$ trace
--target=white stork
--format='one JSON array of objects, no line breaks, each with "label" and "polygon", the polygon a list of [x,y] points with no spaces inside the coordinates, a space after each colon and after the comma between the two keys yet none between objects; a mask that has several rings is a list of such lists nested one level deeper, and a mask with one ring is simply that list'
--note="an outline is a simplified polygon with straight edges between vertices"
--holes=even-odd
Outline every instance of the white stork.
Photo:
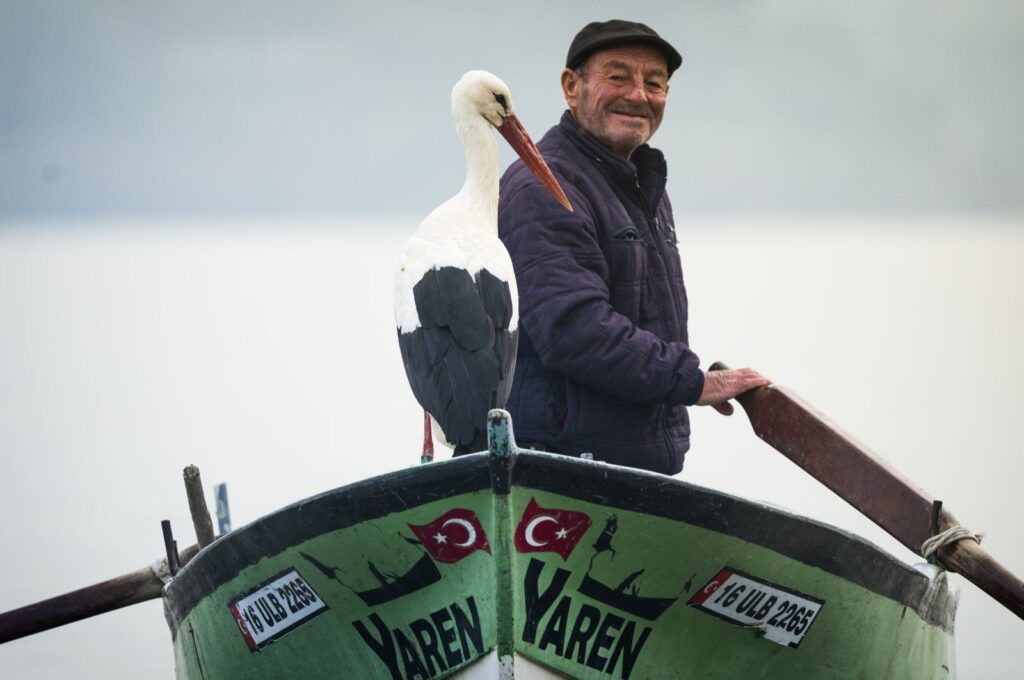
[{"label": "white stork", "polygon": [[408,380],[425,413],[423,461],[433,458],[432,428],[439,428],[444,441],[455,447],[455,455],[486,449],[486,417],[489,409],[503,407],[511,388],[517,345],[518,297],[511,259],[498,237],[497,214],[499,180],[498,147],[490,128],[496,128],[555,198],[571,211],[570,203],[513,111],[511,95],[505,83],[488,72],[477,70],[467,72],[452,89],[452,108],[457,130],[465,148],[467,175],[460,191],[429,214],[406,244],[396,280],[395,313],[400,347]]}]

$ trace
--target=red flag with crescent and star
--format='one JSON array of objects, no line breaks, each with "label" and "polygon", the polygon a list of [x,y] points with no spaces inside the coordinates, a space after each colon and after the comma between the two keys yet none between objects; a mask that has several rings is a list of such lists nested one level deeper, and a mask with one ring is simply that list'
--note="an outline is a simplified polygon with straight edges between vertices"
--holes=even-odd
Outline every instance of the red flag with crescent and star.
[{"label": "red flag with crescent and star", "polygon": [[590,516],[578,511],[543,508],[537,504],[535,498],[531,498],[516,530],[514,540],[517,550],[524,553],[537,552],[556,552],[566,560],[591,524]]},{"label": "red flag with crescent and star", "polygon": [[432,557],[439,562],[455,563],[477,550],[484,550],[487,554],[491,552],[485,531],[474,511],[464,508],[453,508],[434,520],[424,525],[408,525]]}]

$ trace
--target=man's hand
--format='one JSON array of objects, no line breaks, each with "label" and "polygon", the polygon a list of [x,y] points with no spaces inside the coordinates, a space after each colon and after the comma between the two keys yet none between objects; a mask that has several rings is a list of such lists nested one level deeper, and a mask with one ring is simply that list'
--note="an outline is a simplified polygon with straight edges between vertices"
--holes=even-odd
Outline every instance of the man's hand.
[{"label": "man's hand", "polygon": [[710,405],[724,415],[731,415],[734,410],[732,405],[728,400],[753,388],[769,384],[769,380],[750,368],[706,371],[704,387],[696,405]]}]

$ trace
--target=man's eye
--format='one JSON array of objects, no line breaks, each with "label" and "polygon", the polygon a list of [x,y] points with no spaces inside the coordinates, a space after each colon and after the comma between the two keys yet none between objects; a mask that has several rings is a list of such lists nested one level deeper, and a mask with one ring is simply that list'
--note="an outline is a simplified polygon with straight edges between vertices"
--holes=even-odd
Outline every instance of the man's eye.
[{"label": "man's eye", "polygon": [[625,77],[621,75],[612,75],[608,78],[614,82],[623,82],[625,81]]}]

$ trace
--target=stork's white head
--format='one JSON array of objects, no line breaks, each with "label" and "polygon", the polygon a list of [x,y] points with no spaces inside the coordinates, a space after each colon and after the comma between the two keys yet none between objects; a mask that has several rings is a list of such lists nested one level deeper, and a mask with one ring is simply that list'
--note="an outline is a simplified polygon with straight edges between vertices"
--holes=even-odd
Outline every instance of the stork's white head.
[{"label": "stork's white head", "polygon": [[460,127],[482,117],[499,132],[552,195],[571,212],[573,208],[531,139],[513,111],[511,94],[506,84],[496,76],[484,70],[473,70],[465,73],[452,89],[452,111]]},{"label": "stork's white head", "polygon": [[456,118],[479,115],[496,128],[500,128],[508,116],[513,114],[511,94],[506,84],[498,77],[486,71],[480,70],[471,70],[464,74],[452,89],[452,110]]}]

